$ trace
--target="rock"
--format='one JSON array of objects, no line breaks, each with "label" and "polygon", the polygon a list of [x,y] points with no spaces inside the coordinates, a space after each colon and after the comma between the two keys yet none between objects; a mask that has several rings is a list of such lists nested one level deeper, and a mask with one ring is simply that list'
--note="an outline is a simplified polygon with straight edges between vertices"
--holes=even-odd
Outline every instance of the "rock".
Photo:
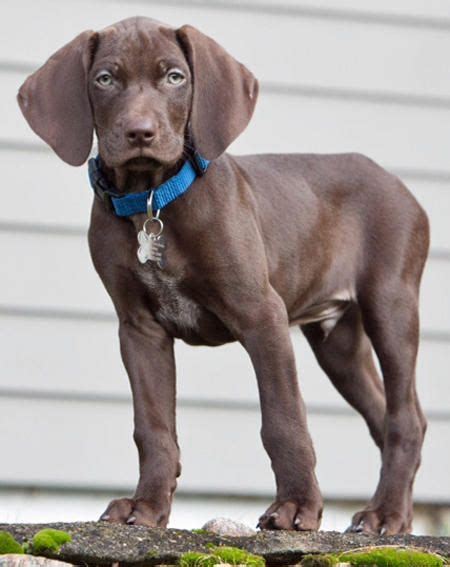
[{"label": "rock", "polygon": [[63,567],[71,564],[57,560],[25,554],[7,554],[5,555],[0,555],[0,567]]},{"label": "rock", "polygon": [[220,536],[232,536],[236,537],[255,536],[257,531],[244,524],[227,518],[218,517],[208,521],[203,525],[202,530],[204,530]]}]

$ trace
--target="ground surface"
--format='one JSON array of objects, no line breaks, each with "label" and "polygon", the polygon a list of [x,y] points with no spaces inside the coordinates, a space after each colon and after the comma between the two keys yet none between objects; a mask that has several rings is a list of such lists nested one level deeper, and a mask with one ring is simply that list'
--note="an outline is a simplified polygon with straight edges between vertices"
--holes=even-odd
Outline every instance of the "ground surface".
[{"label": "ground surface", "polygon": [[120,525],[103,522],[82,523],[32,524],[0,524],[0,531],[8,531],[18,542],[31,541],[34,534],[44,528],[52,528],[68,532],[72,537],[72,541],[62,546],[59,554],[45,553],[49,557],[54,557],[64,561],[82,564],[104,565],[118,562],[142,565],[173,564],[185,553],[189,551],[208,552],[207,544],[224,545],[238,547],[255,554],[262,555],[269,564],[291,565],[299,561],[307,553],[335,553],[362,547],[394,545],[417,548],[436,553],[450,558],[450,537],[400,536],[378,538],[356,534],[342,534],[335,532],[262,532],[253,536],[241,537],[224,537],[206,533],[194,533],[188,530],[162,529],[148,529],[144,527]]}]

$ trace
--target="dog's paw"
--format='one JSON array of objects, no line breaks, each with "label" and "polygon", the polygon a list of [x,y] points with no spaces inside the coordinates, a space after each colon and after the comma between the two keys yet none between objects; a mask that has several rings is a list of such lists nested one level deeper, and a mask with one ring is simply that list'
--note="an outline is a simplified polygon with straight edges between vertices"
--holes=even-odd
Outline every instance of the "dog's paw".
[{"label": "dog's paw", "polygon": [[150,527],[165,527],[168,515],[157,510],[149,503],[143,499],[122,498],[111,501],[104,513],[100,516],[100,521],[105,521],[113,523],[119,523],[133,525],[144,525]]},{"label": "dog's paw", "polygon": [[403,514],[398,512],[392,512],[384,511],[382,507],[372,509],[367,509],[357,513],[353,516],[351,525],[346,532],[386,536],[406,533],[410,533],[412,528],[411,523],[411,515],[407,513]]},{"label": "dog's paw", "polygon": [[294,500],[288,500],[284,501],[275,501],[260,518],[257,527],[264,530],[282,530],[314,531],[318,530],[320,525],[322,510],[321,505],[309,504],[302,504]]}]

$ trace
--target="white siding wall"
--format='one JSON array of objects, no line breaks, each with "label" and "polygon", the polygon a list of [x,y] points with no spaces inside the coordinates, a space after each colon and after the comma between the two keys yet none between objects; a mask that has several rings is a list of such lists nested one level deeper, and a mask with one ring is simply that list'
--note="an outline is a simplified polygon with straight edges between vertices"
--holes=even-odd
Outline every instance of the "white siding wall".
[{"label": "white siding wall", "polygon": [[[0,159],[2,182],[0,217],[0,361],[0,445],[3,457],[0,469],[0,485],[132,489],[136,480],[137,461],[132,441],[132,418],[128,383],[119,358],[116,326],[110,302],[91,266],[85,237],[92,197],[84,168],[74,169],[60,162],[27,127],[16,106],[15,94],[23,79],[53,52],[85,28],[97,29],[130,15],[144,14],[175,25],[190,22],[218,40],[261,79],[262,93],[253,122],[232,149],[237,153],[273,151],[363,152],[400,174],[431,216],[432,250],[425,276],[422,299],[422,339],[418,373],[419,389],[430,423],[416,493],[418,501],[450,504],[449,464],[450,384],[448,375],[450,336],[450,75],[447,62],[450,51],[450,6],[447,0],[363,0],[317,0],[313,5],[293,0],[202,1],[18,0],[2,7],[0,67]],[[179,429],[184,465],[180,491],[268,495],[273,492],[272,474],[259,439],[259,413],[253,372],[244,352],[236,344],[213,350],[177,345],[179,376]],[[325,496],[338,499],[368,497],[375,486],[379,465],[377,453],[360,418],[342,402],[318,367],[299,332],[293,331],[301,384],[309,409],[309,420],[318,456],[318,474]]]}]

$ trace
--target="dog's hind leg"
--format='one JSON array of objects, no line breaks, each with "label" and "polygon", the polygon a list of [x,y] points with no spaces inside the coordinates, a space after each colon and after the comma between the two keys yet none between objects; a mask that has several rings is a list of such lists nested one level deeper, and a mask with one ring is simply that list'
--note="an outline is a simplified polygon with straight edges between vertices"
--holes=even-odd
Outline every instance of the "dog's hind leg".
[{"label": "dog's hind leg", "polygon": [[386,401],[386,409],[382,463],[379,484],[373,497],[366,508],[354,516],[350,530],[370,533],[393,534],[411,531],[412,513],[412,488],[416,472],[420,464],[421,452],[426,426],[426,421],[419,404],[415,384],[415,369],[419,340],[419,286],[428,247],[428,224],[425,214],[416,208],[402,225],[398,224],[404,233],[396,232],[390,246],[378,246],[359,286],[358,298],[365,330],[371,341],[379,361],[383,376]]},{"label": "dog's hind leg", "polygon": [[417,293],[406,285],[396,289],[391,286],[387,289],[374,291],[371,302],[364,305],[363,315],[367,332],[371,338],[382,368],[386,395],[386,414],[382,466],[379,484],[375,493],[365,510],[355,515],[350,530],[371,533],[393,534],[411,531],[412,517],[412,487],[416,471],[420,463],[420,456],[425,430],[425,420],[419,405],[415,388],[415,366],[419,333]]},{"label": "dog's hind leg", "polygon": [[313,323],[301,326],[301,328],[313,351],[319,364],[343,398],[362,415],[368,426],[370,433],[378,447],[382,450],[384,434],[385,399],[383,385],[374,364],[371,345],[363,327],[360,310],[356,303],[351,303],[328,336],[325,335],[320,323]]}]

